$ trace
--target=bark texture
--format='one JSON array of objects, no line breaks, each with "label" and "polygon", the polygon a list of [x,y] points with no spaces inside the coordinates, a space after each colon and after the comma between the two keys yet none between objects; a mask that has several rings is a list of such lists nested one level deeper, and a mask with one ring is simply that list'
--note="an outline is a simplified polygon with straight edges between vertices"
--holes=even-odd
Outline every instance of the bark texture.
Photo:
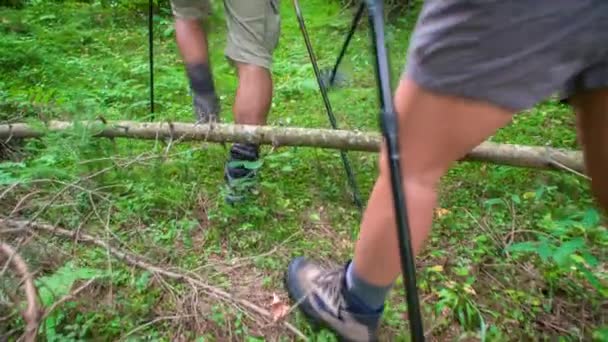
[{"label": "bark texture", "polygon": [[[103,123],[94,121],[80,122],[50,121],[45,128],[52,131],[63,131],[73,129],[76,125],[88,127],[95,136],[109,138],[154,139],[172,139],[177,141],[245,142],[277,146],[300,146],[371,152],[378,152],[382,139],[380,133],[327,129],[223,124],[200,124],[159,122],[151,123],[128,121],[118,121]],[[545,147],[484,142],[468,154],[463,160],[486,162],[520,167],[544,169],[568,169],[585,172],[582,152]],[[15,138],[31,138],[40,137],[45,134],[45,129],[37,129],[27,124],[16,124],[0,125],[0,139],[7,140]]]}]

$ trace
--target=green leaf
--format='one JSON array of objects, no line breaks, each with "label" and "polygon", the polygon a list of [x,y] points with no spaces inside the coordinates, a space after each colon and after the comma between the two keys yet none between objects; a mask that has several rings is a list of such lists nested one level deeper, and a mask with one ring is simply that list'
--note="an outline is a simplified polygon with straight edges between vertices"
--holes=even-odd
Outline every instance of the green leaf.
[{"label": "green leaf", "polygon": [[507,251],[512,252],[533,252],[537,251],[537,243],[535,242],[525,241],[527,242],[524,242],[513,244],[507,247]]},{"label": "green leaf", "polygon": [[13,176],[12,174],[4,172],[5,171],[0,170],[0,185],[9,185],[11,184],[18,183],[20,179]]},{"label": "green leaf", "polygon": [[42,277],[37,280],[36,284],[39,289],[39,294],[42,301],[45,306],[51,305],[55,301],[68,294],[76,280],[91,279],[102,275],[103,271],[96,269],[75,267],[73,263],[69,262],[54,273],[49,276]]},{"label": "green leaf", "polygon": [[311,213],[309,217],[310,217],[311,220],[316,222],[320,221],[320,217],[319,213],[318,213],[314,212],[316,213]]},{"label": "green leaf", "polygon": [[22,162],[4,162],[0,163],[0,170],[3,169],[22,169],[26,167],[26,165]]},{"label": "green leaf", "polygon": [[247,338],[247,342],[262,342],[265,340],[256,337],[248,336]]},{"label": "green leaf", "polygon": [[457,313],[458,319],[460,323],[463,327],[465,327],[467,326],[465,316],[463,310],[457,310]]},{"label": "green leaf", "polygon": [[318,82],[314,79],[307,79],[301,82],[302,89],[307,90],[318,90],[319,88]]},{"label": "green leaf", "polygon": [[537,200],[540,200],[544,194],[545,192],[545,188],[543,187],[541,187],[537,189],[535,193],[536,196],[535,196]]},{"label": "green leaf", "polygon": [[429,267],[428,270],[430,272],[435,272],[440,273],[444,271],[444,269],[442,265],[434,265],[436,266]]},{"label": "green leaf", "polygon": [[250,170],[255,170],[260,169],[263,164],[263,162],[260,158],[259,160],[253,161],[233,161],[229,162],[229,167],[235,168],[238,167],[243,167]]},{"label": "green leaf", "polygon": [[141,292],[143,291],[147,288],[151,274],[150,273],[150,272],[145,271],[147,272],[143,272],[141,276],[137,279],[136,284],[136,288]]},{"label": "green leaf", "polygon": [[465,276],[469,274],[469,272],[468,268],[464,267],[457,267],[454,269],[454,273],[460,276]]},{"label": "green leaf", "polygon": [[45,320],[44,325],[44,329],[47,340],[51,342],[58,340],[56,330],[57,323],[55,317],[55,315],[51,315]]},{"label": "green leaf", "polygon": [[603,326],[593,332],[593,340],[596,341],[608,341],[608,326]]},{"label": "green leaf", "polygon": [[583,257],[577,254],[571,254],[570,257],[571,261],[572,260],[583,267],[584,267],[584,261]]},{"label": "green leaf", "polygon": [[582,252],[582,256],[585,262],[591,267],[596,267],[599,263],[598,259],[594,256],[588,252]]},{"label": "green leaf", "polygon": [[56,16],[53,14],[49,14],[45,15],[42,15],[39,19],[40,21],[51,20],[56,19]]},{"label": "green leaf", "polygon": [[543,262],[547,262],[553,252],[553,246],[550,245],[548,241],[544,240],[546,241],[541,242],[537,248],[537,252],[539,256]]},{"label": "green leaf", "polygon": [[530,199],[532,199],[536,197],[536,193],[534,192],[527,192],[523,194],[523,198],[527,200]]},{"label": "green leaf", "polygon": [[604,293],[608,288],[601,283],[597,276],[587,269],[587,268],[583,266],[579,268],[581,272],[585,277],[588,282],[595,288],[602,293]]},{"label": "green leaf", "polygon": [[494,205],[504,205],[504,201],[500,198],[494,198],[492,199],[487,200],[483,203],[487,206],[490,207]]},{"label": "green leaf", "polygon": [[569,256],[585,245],[584,239],[579,237],[564,243],[559,247],[557,249],[553,255],[553,258],[559,266],[564,266],[570,260]]},{"label": "green leaf", "polygon": [[173,35],[174,33],[174,27],[172,26],[168,26],[163,32],[163,36],[165,37],[169,37]]},{"label": "green leaf", "polygon": [[584,227],[587,228],[592,228],[597,226],[600,222],[600,217],[599,213],[595,210],[594,209],[590,209],[588,210],[587,210],[583,218],[582,222]]}]

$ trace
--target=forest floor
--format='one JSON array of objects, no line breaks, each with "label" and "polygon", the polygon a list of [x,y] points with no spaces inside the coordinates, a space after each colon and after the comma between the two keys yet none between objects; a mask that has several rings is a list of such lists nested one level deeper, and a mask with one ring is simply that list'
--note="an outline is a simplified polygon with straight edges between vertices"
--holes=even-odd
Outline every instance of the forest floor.
[{"label": "forest floor", "polygon": [[[313,340],[335,341],[328,331],[313,332],[296,309],[276,323],[265,314],[288,303],[282,284],[283,271],[291,257],[305,255],[339,265],[351,256],[361,214],[352,201],[338,151],[299,147],[264,148],[259,197],[235,208],[223,203],[223,169],[228,149],[220,144],[94,139],[89,131],[78,129],[33,140],[2,142],[0,170],[0,219],[31,220],[67,230],[65,234],[34,225],[30,234],[7,233],[8,221],[0,228],[0,239],[18,248],[35,276],[41,302],[47,308],[60,301],[42,322],[39,333],[42,340],[174,340],[225,341],[296,340],[295,328]],[[588,180],[571,172],[541,171],[477,163],[460,163],[444,178],[432,236],[417,261],[421,303],[428,340],[555,340],[608,340],[608,234],[606,224],[590,198]],[[146,7],[103,7],[97,3],[37,1],[23,9],[0,8],[0,118],[1,122],[90,119],[193,122],[188,85],[174,40],[171,18],[166,8],[156,17],[155,53],[156,113],[149,115]],[[275,87],[269,125],[330,128],[291,2],[283,1],[282,33],[273,68]],[[378,103],[365,24],[355,36],[343,66],[350,83],[330,95],[340,128],[378,131]],[[497,133],[491,141],[578,149],[571,107],[548,100],[515,118],[514,124]],[[308,0],[302,6],[321,67],[332,66],[353,15],[332,1]],[[223,121],[232,122],[231,108],[236,88],[236,74],[223,56],[225,26],[221,5],[213,15],[210,42],[216,83],[222,98]],[[13,340],[23,332],[23,320],[9,303],[24,296],[15,286],[18,278],[0,273],[0,340]],[[382,327],[383,340],[400,341],[409,339],[403,289],[400,280],[390,297]],[[392,21],[387,33],[396,83],[400,74],[416,12]],[[349,153],[365,201],[378,172],[376,153]],[[138,257],[130,261],[115,257],[109,246]],[[243,304],[242,298],[257,306]]]}]

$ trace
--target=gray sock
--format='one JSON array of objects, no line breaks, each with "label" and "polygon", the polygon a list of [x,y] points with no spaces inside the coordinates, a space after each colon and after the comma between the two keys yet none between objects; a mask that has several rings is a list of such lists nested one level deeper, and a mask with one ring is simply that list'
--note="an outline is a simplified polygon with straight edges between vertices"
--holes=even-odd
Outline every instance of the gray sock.
[{"label": "gray sock", "polygon": [[346,274],[346,285],[349,293],[353,295],[366,306],[373,311],[380,309],[383,306],[387,296],[393,285],[382,287],[384,286],[376,286],[371,284],[357,276],[357,275],[354,271],[354,263],[351,262],[348,267]]}]

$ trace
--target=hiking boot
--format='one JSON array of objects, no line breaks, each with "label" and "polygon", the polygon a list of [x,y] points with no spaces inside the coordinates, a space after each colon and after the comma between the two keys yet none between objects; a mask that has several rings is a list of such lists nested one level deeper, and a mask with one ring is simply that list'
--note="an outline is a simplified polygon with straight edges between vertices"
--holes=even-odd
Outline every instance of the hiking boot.
[{"label": "hiking boot", "polygon": [[192,92],[193,104],[194,112],[197,124],[214,123],[219,121],[219,117],[220,107],[219,100],[215,93],[201,94],[197,94],[196,92]]},{"label": "hiking boot", "polygon": [[360,309],[364,306],[348,292],[346,285],[346,271],[348,264],[344,268],[326,269],[304,258],[300,257],[293,260],[289,265],[285,278],[286,288],[292,300],[299,303],[299,307],[311,323],[315,326],[325,326],[338,335],[342,341],[364,342],[377,341],[377,333],[383,308],[376,312],[363,314],[358,312],[367,312]]},{"label": "hiking boot", "polygon": [[212,72],[208,64],[209,63],[186,63],[186,73],[189,81],[191,94],[193,101],[194,112],[197,123],[203,123],[218,122],[219,118],[220,108],[219,100],[216,94]]},{"label": "hiking boot", "polygon": [[241,202],[251,195],[257,195],[257,171],[259,167],[259,163],[257,163],[259,157],[258,146],[251,144],[234,144],[230,152],[230,158],[225,167],[224,176],[227,186],[226,200],[229,204],[233,204]]},{"label": "hiking boot", "polygon": [[244,201],[248,196],[258,194],[255,190],[257,183],[257,175],[255,170],[250,170],[243,167],[237,167],[233,165],[238,165],[239,161],[233,161],[228,162],[225,168],[224,176],[227,187],[226,201],[230,204],[235,204]]}]

